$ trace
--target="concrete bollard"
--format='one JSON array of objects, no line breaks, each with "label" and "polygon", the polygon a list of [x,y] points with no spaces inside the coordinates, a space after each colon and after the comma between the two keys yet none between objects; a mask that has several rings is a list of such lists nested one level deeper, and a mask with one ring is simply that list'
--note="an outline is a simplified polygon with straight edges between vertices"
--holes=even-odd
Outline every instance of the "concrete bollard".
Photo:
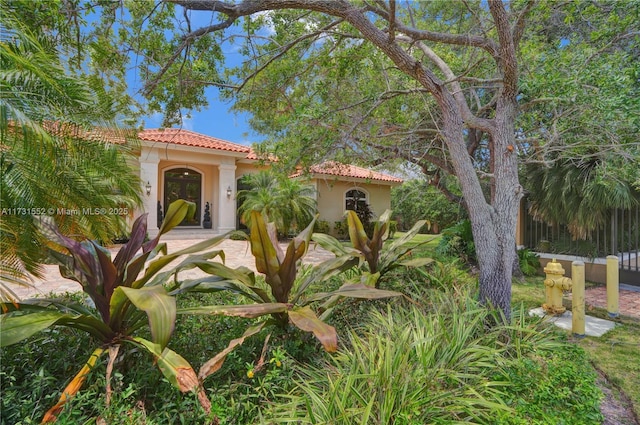
[{"label": "concrete bollard", "polygon": [[609,317],[614,318],[619,317],[619,260],[617,256],[610,255],[606,257],[606,280],[607,302],[607,309]]},{"label": "concrete bollard", "polygon": [[585,336],[585,264],[581,261],[573,261],[572,266],[572,332],[575,337],[581,338]]}]

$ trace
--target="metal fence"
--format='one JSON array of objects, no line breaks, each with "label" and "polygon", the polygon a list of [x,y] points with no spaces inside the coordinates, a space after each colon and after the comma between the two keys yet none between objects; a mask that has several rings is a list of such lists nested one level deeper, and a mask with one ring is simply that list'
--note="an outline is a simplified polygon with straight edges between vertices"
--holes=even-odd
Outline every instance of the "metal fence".
[{"label": "metal fence", "polygon": [[593,231],[583,239],[577,239],[573,237],[565,225],[554,225],[535,220],[528,213],[529,209],[527,205],[524,226],[524,243],[526,247],[537,251],[561,254],[574,255],[590,258],[602,258],[608,255],[617,255],[620,261],[620,281],[640,286],[640,208],[636,207],[629,210],[615,210],[611,212],[610,217],[601,227]]}]

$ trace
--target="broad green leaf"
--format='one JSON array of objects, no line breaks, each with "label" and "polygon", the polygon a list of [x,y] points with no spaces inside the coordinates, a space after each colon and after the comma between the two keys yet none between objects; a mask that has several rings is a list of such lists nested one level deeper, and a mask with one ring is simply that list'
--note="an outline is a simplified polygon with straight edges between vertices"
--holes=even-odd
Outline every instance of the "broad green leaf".
[{"label": "broad green leaf", "polygon": [[176,312],[176,299],[168,294],[163,286],[154,286],[137,289],[125,287],[120,287],[116,288],[116,292],[121,291],[138,309],[142,310],[147,314],[153,342],[159,344],[163,349],[167,345],[175,326]]},{"label": "broad green leaf", "polygon": [[45,309],[31,313],[14,312],[0,315],[0,347],[11,345],[21,341],[49,327],[56,325],[73,327],[89,333],[101,341],[109,340],[113,333],[102,321],[93,316],[85,315],[73,315]]},{"label": "broad green leaf", "polygon": [[21,314],[15,315],[12,313],[5,314],[0,317],[0,347],[11,345],[28,338],[36,333],[56,324],[59,319],[67,315],[54,311],[44,311],[39,313]]},{"label": "broad green leaf", "polygon": [[288,315],[290,320],[295,326],[304,331],[313,333],[316,338],[320,341],[327,352],[333,352],[337,351],[337,334],[335,328],[321,321],[309,306],[301,307],[289,311]]},{"label": "broad green leaf", "polygon": [[71,381],[65,388],[62,393],[58,402],[46,412],[42,420],[42,423],[56,422],[57,416],[62,410],[67,401],[78,393],[85,381],[87,376],[105,350],[104,348],[96,348],[91,355],[85,364]]},{"label": "broad green leaf", "polygon": [[235,317],[255,318],[269,314],[282,313],[286,312],[288,308],[287,304],[279,303],[263,303],[261,304],[238,305],[220,306],[205,306],[180,309],[177,312],[181,314],[214,315],[237,316]]},{"label": "broad green leaf", "polygon": [[[424,225],[429,222],[425,220],[418,220],[414,225],[414,226],[401,237],[395,240],[389,245],[388,250],[391,252],[396,250],[409,242],[418,234],[420,230]],[[429,240],[422,243],[423,244],[430,242]],[[416,245],[413,245],[413,247],[421,245],[420,244]],[[434,240],[435,238],[438,236],[434,236]]]},{"label": "broad green leaf", "polygon": [[165,377],[177,388],[183,393],[196,391],[200,402],[204,409],[209,413],[211,405],[201,385],[195,372],[189,363],[181,356],[169,348],[162,349],[159,345],[145,339],[138,337],[134,337],[131,341],[144,347],[155,356],[159,368]]},{"label": "broad green leaf", "polygon": [[326,281],[332,277],[337,275],[358,265],[360,257],[355,258],[351,256],[346,255],[327,260],[313,267],[310,273],[306,275],[296,290],[295,294],[293,295],[291,303],[295,305],[297,304],[300,298],[311,284],[315,282]]},{"label": "broad green leaf", "polygon": [[198,377],[201,382],[209,376],[219,370],[223,364],[226,357],[234,348],[243,343],[245,339],[260,332],[267,322],[263,322],[255,326],[250,327],[245,331],[241,337],[232,340],[225,349],[209,360],[201,367],[198,373]]},{"label": "broad green leaf", "polygon": [[354,251],[351,247],[345,247],[342,242],[341,242],[332,236],[326,234],[320,233],[314,233],[312,236],[312,240],[314,241],[323,248],[331,252],[337,256],[347,255],[351,255]]},{"label": "broad green leaf", "polygon": [[158,233],[157,239],[163,234],[168,232],[182,222],[187,216],[192,218],[196,211],[196,203],[191,202],[179,199],[170,204]]}]

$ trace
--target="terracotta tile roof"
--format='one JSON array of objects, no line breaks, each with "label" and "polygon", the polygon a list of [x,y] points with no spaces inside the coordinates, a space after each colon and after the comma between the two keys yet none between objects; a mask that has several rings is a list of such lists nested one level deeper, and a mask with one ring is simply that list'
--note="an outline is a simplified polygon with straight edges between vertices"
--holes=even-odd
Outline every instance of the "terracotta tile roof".
[{"label": "terracotta tile roof", "polygon": [[252,151],[250,147],[237,144],[213,137],[197,133],[189,130],[181,129],[168,128],[166,129],[147,129],[143,130],[138,133],[138,139],[145,141],[166,143],[186,146],[199,147],[225,151],[249,154]]},{"label": "terracotta tile roof", "polygon": [[[326,162],[318,165],[311,166],[309,171],[313,174],[325,175],[361,179],[368,180],[381,181],[393,183],[403,183],[402,179],[381,173],[368,169],[360,167],[354,165],[342,164],[334,162]],[[290,177],[296,177],[302,175],[302,173],[297,173]]]}]

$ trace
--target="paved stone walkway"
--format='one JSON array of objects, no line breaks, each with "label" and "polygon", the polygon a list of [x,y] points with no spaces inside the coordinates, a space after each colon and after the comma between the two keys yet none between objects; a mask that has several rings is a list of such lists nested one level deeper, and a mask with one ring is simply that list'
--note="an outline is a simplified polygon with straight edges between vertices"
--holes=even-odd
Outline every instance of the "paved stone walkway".
[{"label": "paved stone walkway", "polygon": [[[75,282],[61,277],[57,266],[47,265],[45,269],[45,277],[35,280],[33,287],[22,287],[12,286],[11,289],[22,299],[54,293],[74,292],[80,290],[80,285]],[[250,250],[249,242],[225,240],[212,249],[224,250],[225,256],[225,264],[233,268],[244,266],[255,271],[255,262]],[[620,289],[619,296],[619,315],[640,319],[640,289],[626,287],[629,289]],[[587,312],[589,306],[602,308],[606,308],[606,287],[599,286],[586,290],[586,298]],[[307,264],[316,264],[333,257],[331,253],[319,247],[312,246],[302,261]],[[164,240],[167,244],[169,253],[188,247],[202,240]],[[179,274],[183,278],[193,278],[204,274],[198,270],[190,270]],[[111,248],[113,258],[120,247]],[[217,257],[214,261],[220,261]],[[284,250],[286,245],[282,244]]]}]

